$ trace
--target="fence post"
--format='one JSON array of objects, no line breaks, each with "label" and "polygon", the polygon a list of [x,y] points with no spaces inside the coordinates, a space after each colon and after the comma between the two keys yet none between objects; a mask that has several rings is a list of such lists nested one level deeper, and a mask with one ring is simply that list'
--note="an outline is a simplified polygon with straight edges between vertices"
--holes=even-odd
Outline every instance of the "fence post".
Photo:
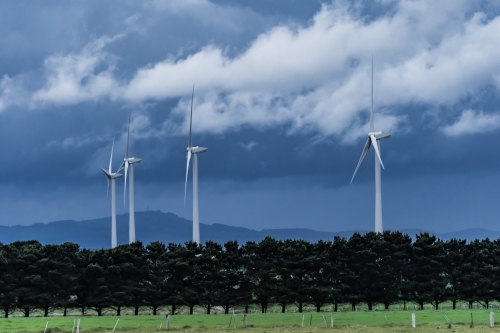
[{"label": "fence post", "polygon": [[301,327],[304,327],[304,314],[302,317],[302,322]]},{"label": "fence post", "polygon": [[416,328],[416,320],[415,313],[412,313],[412,327],[415,328]]},{"label": "fence post", "polygon": [[333,328],[334,327],[334,323],[333,312],[331,315],[331,327]]},{"label": "fence post", "polygon": [[166,329],[168,332],[169,328],[169,316],[167,313],[166,318]]},{"label": "fence post", "polygon": [[494,326],[494,320],[495,322],[494,317],[494,312],[490,312],[490,327],[493,328]]},{"label": "fence post", "polygon": [[247,315],[246,312],[243,316],[243,328],[247,328]]},{"label": "fence post", "polygon": [[322,315],[322,318],[324,323],[324,327],[327,328],[328,326],[327,327],[327,322],[325,317],[323,313]]}]

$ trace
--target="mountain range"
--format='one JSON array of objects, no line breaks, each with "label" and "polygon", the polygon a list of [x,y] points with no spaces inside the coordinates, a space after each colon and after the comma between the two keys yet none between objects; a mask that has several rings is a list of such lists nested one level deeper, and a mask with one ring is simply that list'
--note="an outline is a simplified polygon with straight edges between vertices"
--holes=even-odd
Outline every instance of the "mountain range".
[{"label": "mountain range", "polygon": [[[61,244],[65,242],[78,243],[81,247],[91,249],[108,248],[110,244],[111,223],[110,217],[96,219],[79,221],[68,220],[45,223],[37,223],[27,226],[0,226],[0,242],[6,244],[16,241],[31,240],[37,240],[43,244]],[[264,229],[260,231],[248,228],[231,226],[217,223],[211,225],[200,223],[201,243],[210,240],[220,243],[235,239],[240,244],[250,241],[259,241],[268,236],[281,240],[288,239],[301,239],[312,242],[320,240],[331,240],[336,236],[348,238],[355,232],[365,233],[367,230],[355,230],[335,232],[319,231],[308,229]],[[159,211],[136,212],[136,238],[146,244],[155,241],[160,241],[164,243],[184,243],[192,239],[192,222],[171,213],[166,213]],[[470,240],[487,238],[494,239],[500,238],[500,231],[495,231],[478,228],[472,228],[459,231],[441,234],[419,229],[401,229],[400,231],[407,234],[414,239],[416,235],[422,232],[428,232],[443,240],[448,240],[453,238]],[[117,215],[118,244],[128,244],[128,214]]]}]

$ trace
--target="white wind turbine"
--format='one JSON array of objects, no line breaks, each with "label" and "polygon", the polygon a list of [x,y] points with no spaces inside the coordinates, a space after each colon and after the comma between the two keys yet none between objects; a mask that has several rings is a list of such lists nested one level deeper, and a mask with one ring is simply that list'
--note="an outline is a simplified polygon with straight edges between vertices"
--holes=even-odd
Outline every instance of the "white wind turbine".
[{"label": "white wind turbine", "polygon": [[373,109],[373,56],[372,59],[372,73],[371,96],[370,130],[368,134],[368,139],[365,145],[356,168],[351,180],[351,184],[362,162],[370,147],[373,146],[375,151],[375,232],[383,233],[382,208],[381,185],[381,171],[380,166],[384,167],[380,154],[380,140],[389,138],[392,134],[388,133],[382,133],[384,132],[374,130]]},{"label": "white wind turbine", "polygon": [[[135,228],[134,189],[134,170],[133,165],[142,161],[143,160],[139,158],[129,157],[129,145],[130,123],[130,113],[129,115],[129,119],[127,137],[127,141],[125,157],[123,162],[119,170],[124,168],[125,172],[124,195],[124,206],[126,206],[125,201],[126,196],[127,176],[128,173],[129,177],[129,181],[130,185],[129,192],[129,243],[133,243],[136,239],[135,234]],[[130,166],[130,173],[128,171]]]},{"label": "white wind turbine", "polygon": [[111,204],[112,208],[111,219],[111,248],[115,248],[117,245],[117,241],[116,218],[116,211],[115,188],[115,179],[123,176],[121,174],[112,172],[112,163],[114,143],[114,138],[113,141],[110,159],[108,170],[101,168],[107,177],[108,181],[108,196],[109,194],[109,187],[111,184],[111,199],[112,203]]},{"label": "white wind turbine", "polygon": [[191,105],[190,124],[188,143],[187,152],[187,162],[186,171],[185,190],[184,203],[185,203],[187,187],[187,183],[190,161],[192,154],[193,156],[193,241],[199,244],[200,242],[199,220],[198,199],[198,169],[197,154],[205,152],[207,149],[206,147],[192,146],[192,116],[194,93],[194,87],[193,85],[192,101]]}]

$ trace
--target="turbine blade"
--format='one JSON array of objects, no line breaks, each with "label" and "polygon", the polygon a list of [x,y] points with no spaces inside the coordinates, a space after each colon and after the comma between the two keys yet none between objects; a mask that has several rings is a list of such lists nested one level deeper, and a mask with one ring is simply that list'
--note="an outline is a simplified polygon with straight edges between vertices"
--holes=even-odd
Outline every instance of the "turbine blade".
[{"label": "turbine blade", "polygon": [[124,207],[126,207],[126,191],[127,179],[128,165],[129,165],[128,161],[125,161],[125,168],[124,177],[125,181],[124,186]]},{"label": "turbine blade", "polygon": [[126,153],[125,158],[128,158],[129,148],[129,140],[130,126],[130,122],[131,112],[130,110],[129,115],[128,130],[127,134],[127,138]]},{"label": "turbine blade", "polygon": [[352,184],[354,178],[362,162],[368,151],[370,147],[371,143],[370,139],[368,139],[363,149],[361,156],[359,160],[356,168],[351,180],[350,184]]},{"label": "turbine blade", "polygon": [[191,155],[192,154],[190,148],[187,153],[187,161],[186,170],[185,187],[184,203],[184,207],[186,202],[187,183],[189,167],[190,163]]},{"label": "turbine blade", "polygon": [[377,139],[372,135],[370,135],[370,139],[374,148],[380,163],[382,167],[383,168],[385,169],[381,159],[380,153],[378,147]]},{"label": "turbine blade", "polygon": [[114,143],[114,138],[113,136],[113,140],[111,153],[109,165],[108,171],[111,175],[112,171],[112,159],[113,155]]},{"label": "turbine blade", "polygon": [[124,160],[117,171],[114,173],[117,173],[121,171],[123,168],[124,170],[125,164],[125,158]]},{"label": "turbine blade", "polygon": [[373,54],[372,56],[372,68],[371,93],[371,105],[370,122],[370,132],[373,132],[374,130],[373,112]]},{"label": "turbine blade", "polygon": [[192,115],[193,109],[194,91],[194,86],[193,84],[192,99],[191,105],[190,122],[189,136],[188,141],[188,148],[191,148],[192,146]]}]

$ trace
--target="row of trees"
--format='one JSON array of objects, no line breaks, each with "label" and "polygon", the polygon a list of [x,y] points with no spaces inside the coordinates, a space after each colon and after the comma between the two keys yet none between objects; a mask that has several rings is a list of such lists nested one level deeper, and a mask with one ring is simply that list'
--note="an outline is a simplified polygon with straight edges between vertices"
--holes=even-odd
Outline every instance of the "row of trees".
[{"label": "row of trees", "polygon": [[468,243],[464,240],[442,241],[426,233],[417,235],[415,242],[406,234],[387,231],[383,233],[354,234],[350,239],[336,237],[333,241],[312,243],[300,240],[278,241],[272,238],[266,238],[260,242],[247,242],[243,247],[231,241],[221,245],[210,241],[201,246],[191,242],[184,245],[153,242],[146,246],[139,242],[110,249],[88,250],[71,243],[44,246],[35,241],[0,244],[0,305],[6,318],[13,309],[19,309],[26,317],[35,309],[42,309],[46,317],[53,308],[63,309],[65,316],[68,308],[94,309],[100,316],[104,309],[114,309],[119,316],[122,307],[132,307],[138,313],[139,307],[150,306],[155,315],[159,307],[169,305],[173,315],[182,306],[189,307],[191,314],[195,306],[204,306],[209,314],[213,306],[221,306],[227,314],[231,307],[259,304],[264,313],[270,303],[281,305],[283,313],[287,305],[296,305],[300,313],[306,304],[314,305],[318,311],[327,304],[333,304],[336,312],[338,304],[349,303],[353,308],[362,301],[371,310],[375,304],[384,304],[386,308],[397,302],[416,302],[422,309],[425,303],[431,303],[437,310],[442,302],[452,300],[454,309],[458,300],[466,301],[471,308],[474,302],[479,302],[487,307],[492,300],[500,300],[500,241],[478,240]]}]

